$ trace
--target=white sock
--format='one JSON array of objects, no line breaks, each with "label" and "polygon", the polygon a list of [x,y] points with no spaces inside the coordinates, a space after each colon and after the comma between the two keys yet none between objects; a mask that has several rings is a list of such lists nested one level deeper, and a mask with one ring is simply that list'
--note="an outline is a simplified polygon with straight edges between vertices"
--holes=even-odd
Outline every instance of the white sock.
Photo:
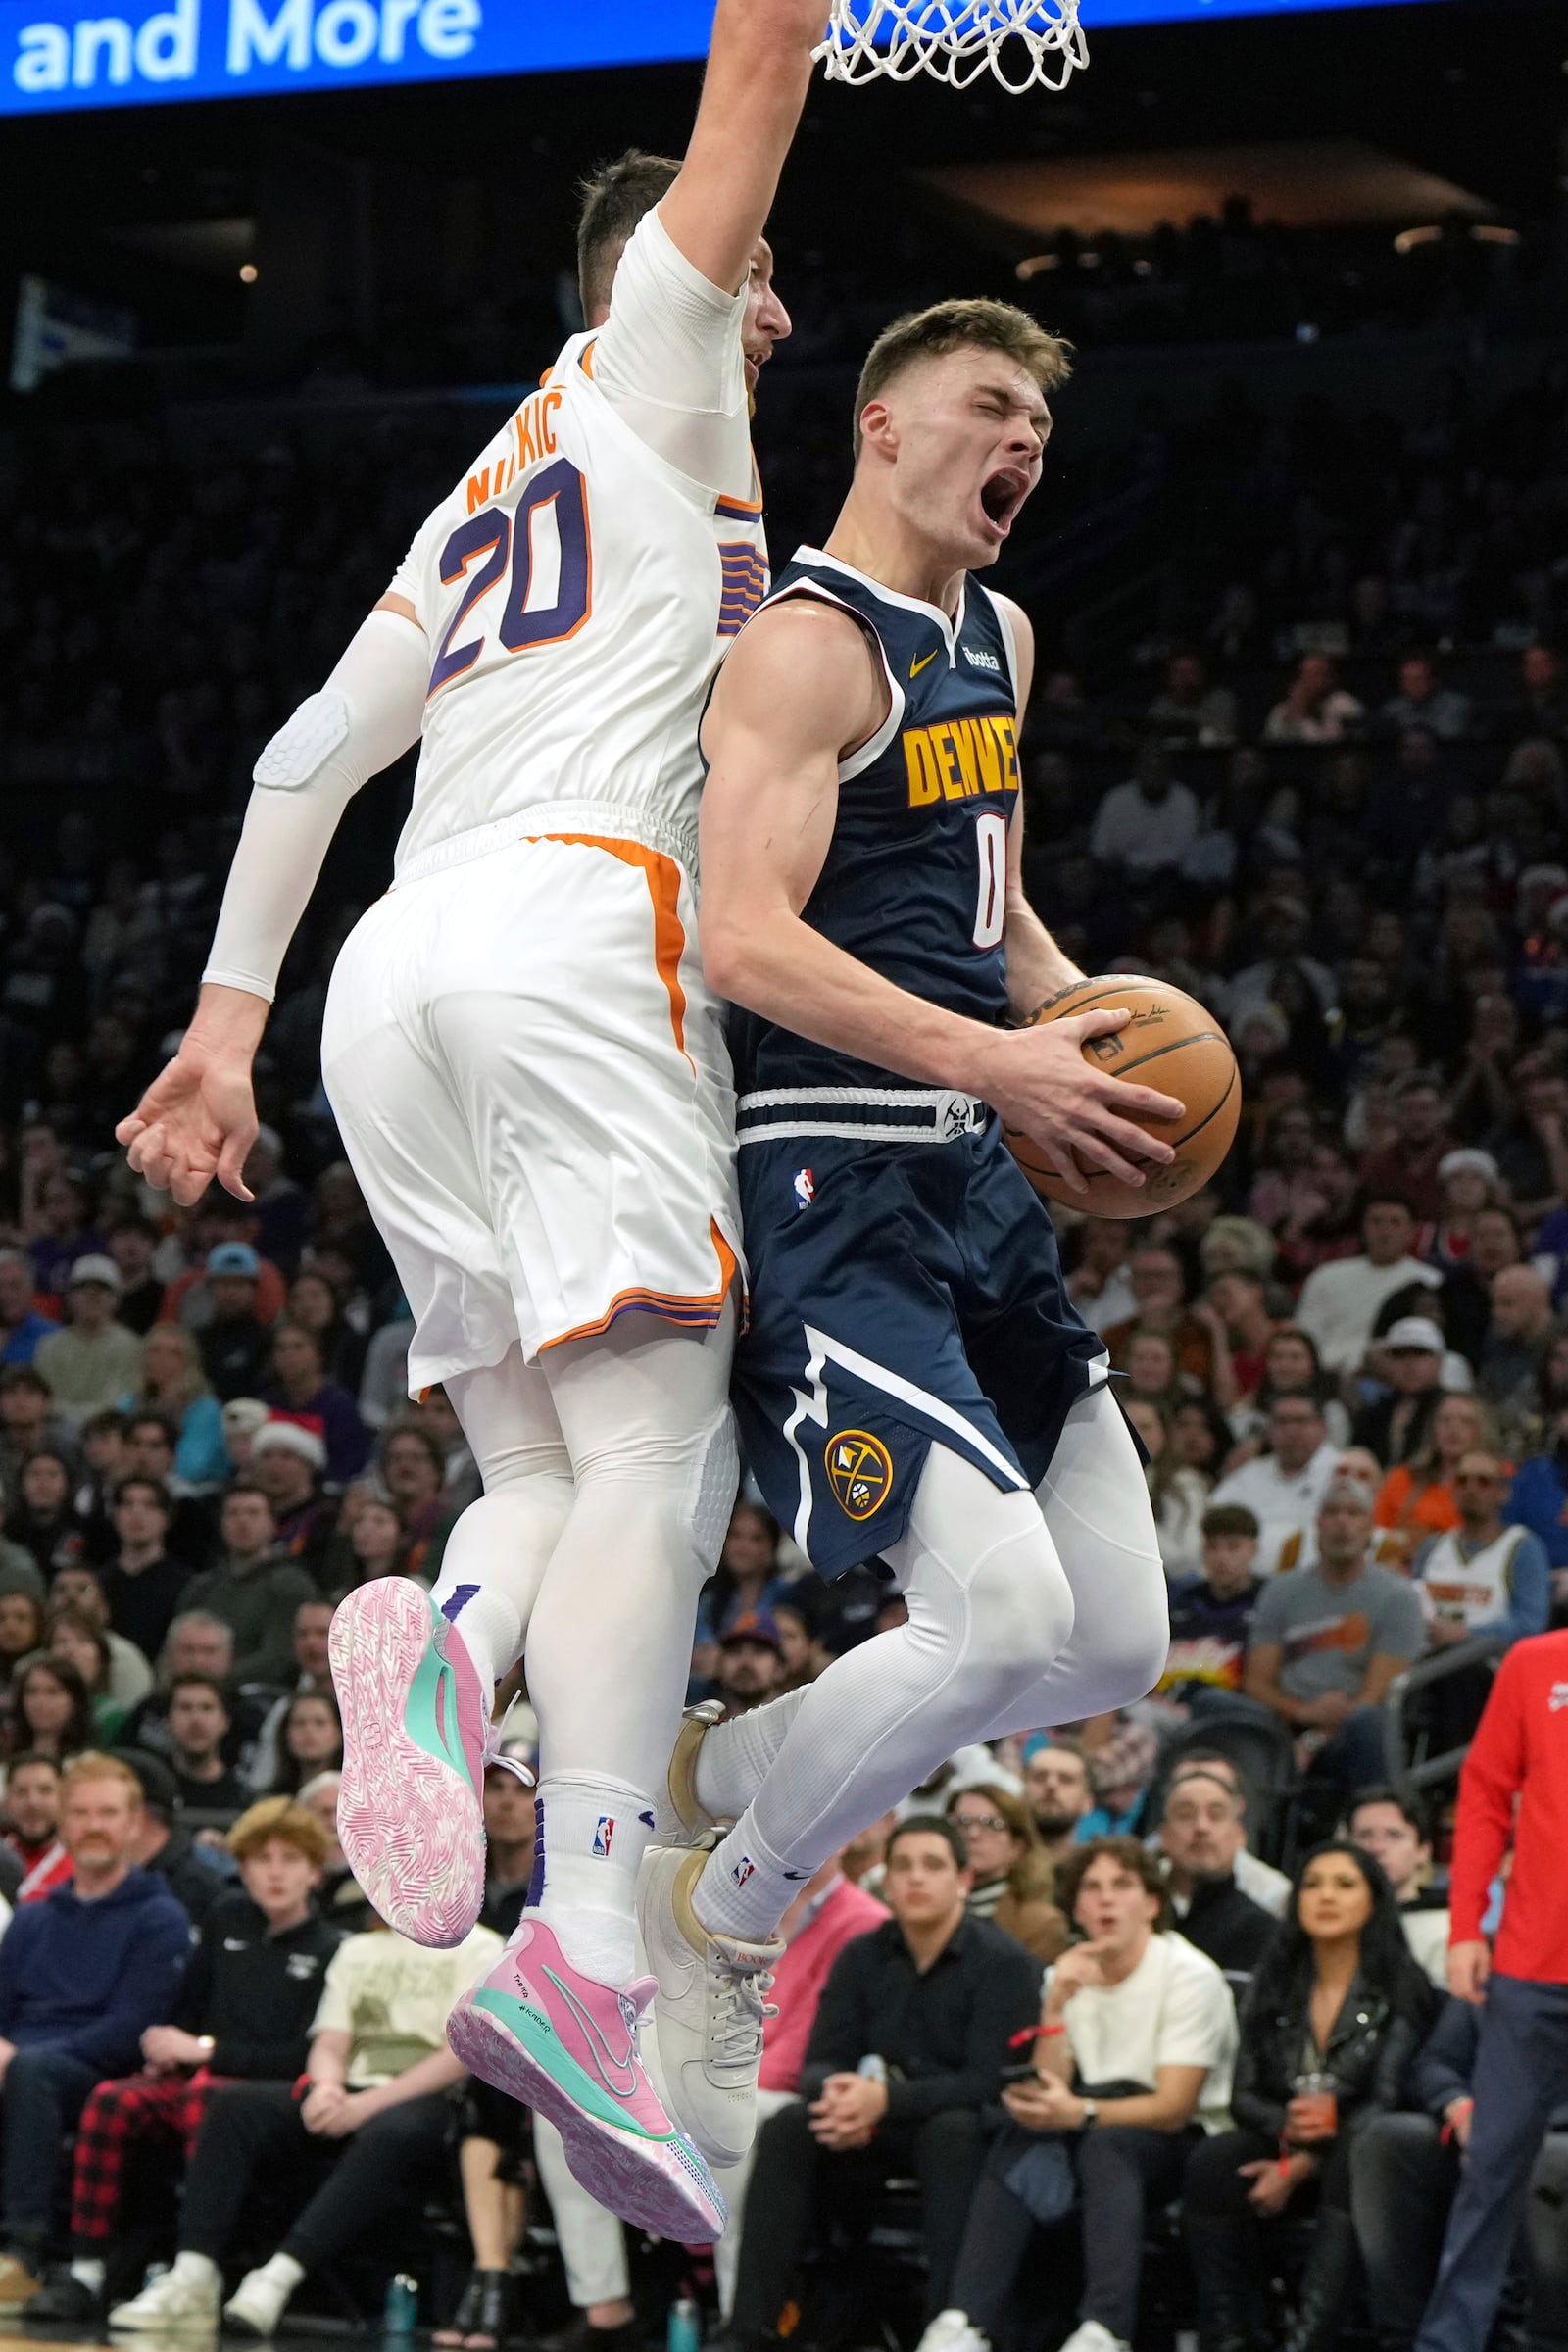
[{"label": "white sock", "polygon": [[95,2258],[74,2258],[70,2265],[70,2276],[94,2294],[101,2293],[105,2282],[106,2267],[104,2260]]},{"label": "white sock", "polygon": [[735,1821],[757,1793],[766,1772],[779,1751],[809,1686],[806,1686],[707,1731],[698,1748],[694,1777],[697,1799],[714,1820]]},{"label": "white sock", "polygon": [[522,1617],[506,1594],[489,1586],[481,1586],[444,1573],[430,1595],[435,1606],[458,1628],[478,1671],[493,1689],[514,1663],[522,1645]]},{"label": "white sock", "polygon": [[771,1853],[758,1833],[750,1806],[709,1858],[692,1891],[692,1907],[700,1923],[710,1932],[748,1942],[765,1941],[774,1935],[781,1916],[811,1870],[790,1867]]},{"label": "white sock", "polygon": [[254,2275],[286,2297],[290,2296],[307,2275],[305,2267],[284,2252],[278,2251]]},{"label": "white sock", "polygon": [[624,1782],[558,1773],[546,1776],[538,1787],[539,1841],[531,1908],[551,1926],[572,1965],[602,1983],[623,1986],[635,1972],[634,1915],[638,1871],[656,1824],[652,1797]]},{"label": "white sock", "polygon": [[170,2275],[184,2282],[218,2291],[221,2288],[222,2277],[220,2267],[209,2257],[196,2252],[182,2251],[177,2253]]}]

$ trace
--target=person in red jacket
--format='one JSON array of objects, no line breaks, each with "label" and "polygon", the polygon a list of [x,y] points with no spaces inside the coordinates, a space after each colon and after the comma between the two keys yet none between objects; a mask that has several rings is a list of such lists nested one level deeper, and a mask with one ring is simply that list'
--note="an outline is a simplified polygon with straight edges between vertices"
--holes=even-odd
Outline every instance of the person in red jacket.
[{"label": "person in red jacket", "polygon": [[[1456,1996],[1484,2007],[1475,2072],[1475,2103],[1464,2169],[1446,2228],[1438,2278],[1417,2341],[1417,2352],[1485,2352],[1527,2194],[1529,2179],[1553,2110],[1568,2100],[1568,1630],[1519,1641],[1503,1659],[1461,1776],[1450,1895],[1449,1986]],[[1491,1951],[1481,1930],[1490,1890],[1511,1840],[1512,1862],[1500,1926]]]},{"label": "person in red jacket", "polygon": [[[844,1944],[885,1923],[888,1908],[842,1873],[842,1853],[834,1853],[800,1889],[779,1926],[786,1950],[772,1968],[771,2012],[764,2027],[759,2092],[760,2123],[799,2096],[799,2081],[823,1985]],[[713,2252],[721,2313],[727,2322],[732,2309],[753,2146],[743,2164],[723,2171],[719,2180],[731,2212],[728,2227]]]}]

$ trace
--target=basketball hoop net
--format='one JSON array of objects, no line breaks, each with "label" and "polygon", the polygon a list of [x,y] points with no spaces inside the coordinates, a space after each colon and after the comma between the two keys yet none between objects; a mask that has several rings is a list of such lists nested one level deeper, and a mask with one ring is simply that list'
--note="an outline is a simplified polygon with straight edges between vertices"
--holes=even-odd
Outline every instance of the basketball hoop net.
[{"label": "basketball hoop net", "polygon": [[856,84],[880,77],[906,82],[923,72],[961,90],[989,71],[1009,94],[1020,94],[1038,86],[1060,91],[1074,71],[1088,67],[1087,43],[1078,22],[1079,0],[832,0],[828,37],[814,55],[825,63],[826,77]]}]

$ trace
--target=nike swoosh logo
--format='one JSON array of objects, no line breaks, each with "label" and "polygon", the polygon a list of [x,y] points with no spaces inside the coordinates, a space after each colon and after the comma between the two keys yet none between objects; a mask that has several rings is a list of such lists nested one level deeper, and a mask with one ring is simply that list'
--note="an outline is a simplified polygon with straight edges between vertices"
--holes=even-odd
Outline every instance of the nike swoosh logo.
[{"label": "nike swoosh logo", "polygon": [[555,1986],[583,2033],[598,2071],[607,2087],[617,2097],[628,2098],[634,2095],[638,2086],[638,2074],[633,2058],[635,2044],[630,2042],[624,2059],[612,2051],[595,2020],[571,1990],[552,1969],[545,1968],[542,1972]]},{"label": "nike swoosh logo", "polygon": [[938,649],[934,650],[913,662],[909,674],[911,680],[919,674],[936,657]]}]

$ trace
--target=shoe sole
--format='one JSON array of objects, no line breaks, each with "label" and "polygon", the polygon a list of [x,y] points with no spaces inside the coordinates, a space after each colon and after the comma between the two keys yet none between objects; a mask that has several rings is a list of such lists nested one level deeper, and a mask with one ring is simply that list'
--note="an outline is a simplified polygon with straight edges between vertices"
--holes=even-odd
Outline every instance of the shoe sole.
[{"label": "shoe sole", "polygon": [[247,2340],[270,2340],[277,2331],[276,2326],[270,2328],[265,2328],[241,2314],[235,2313],[225,2307],[222,2314],[222,2325],[224,2331]]},{"label": "shoe sole", "polygon": [[[655,2038],[661,2061],[661,2093],[667,2116],[710,2167],[728,2171],[744,2161],[756,2139],[756,2108],[753,2102],[753,2130],[744,2146],[716,2145],[684,2111],[679,2091],[684,2060],[671,2064],[670,2049],[680,2050],[693,2039],[683,2023],[670,2034],[666,2029],[674,1997],[665,1994],[658,1963],[664,1939],[659,1930],[661,1920],[668,1917],[668,1903],[658,1848],[652,1848],[642,1864],[636,1891],[637,1925],[645,1965],[657,1984],[652,2004],[655,2023]],[[696,2042],[691,2054],[701,2059],[701,2041]]]},{"label": "shoe sole", "polygon": [[423,1947],[456,1948],[471,1934],[483,1903],[485,1847],[481,1808],[467,1777],[416,1741],[407,1728],[410,1693],[432,1649],[430,1605],[420,1590],[403,1580],[385,1579],[347,1596],[334,1615],[329,1637],[329,1658],[343,1725],[344,1756],[338,1810],[339,1840],[357,1883],[388,1925]]},{"label": "shoe sole", "polygon": [[132,2335],[147,2334],[180,2335],[217,2333],[220,2324],[220,2313],[216,2308],[210,2318],[189,2315],[177,2318],[162,2317],[127,2321],[111,2315],[106,2323],[109,2333]]},{"label": "shoe sole", "polygon": [[729,2217],[725,2201],[699,2155],[673,2142],[647,2139],[600,2123],[584,2112],[538,2059],[499,2022],[465,1999],[448,2018],[448,2041],[455,2054],[472,2073],[553,2123],[561,2134],[570,2171],[591,2196],[626,2222],[676,2244],[710,2243],[720,2235]]}]

